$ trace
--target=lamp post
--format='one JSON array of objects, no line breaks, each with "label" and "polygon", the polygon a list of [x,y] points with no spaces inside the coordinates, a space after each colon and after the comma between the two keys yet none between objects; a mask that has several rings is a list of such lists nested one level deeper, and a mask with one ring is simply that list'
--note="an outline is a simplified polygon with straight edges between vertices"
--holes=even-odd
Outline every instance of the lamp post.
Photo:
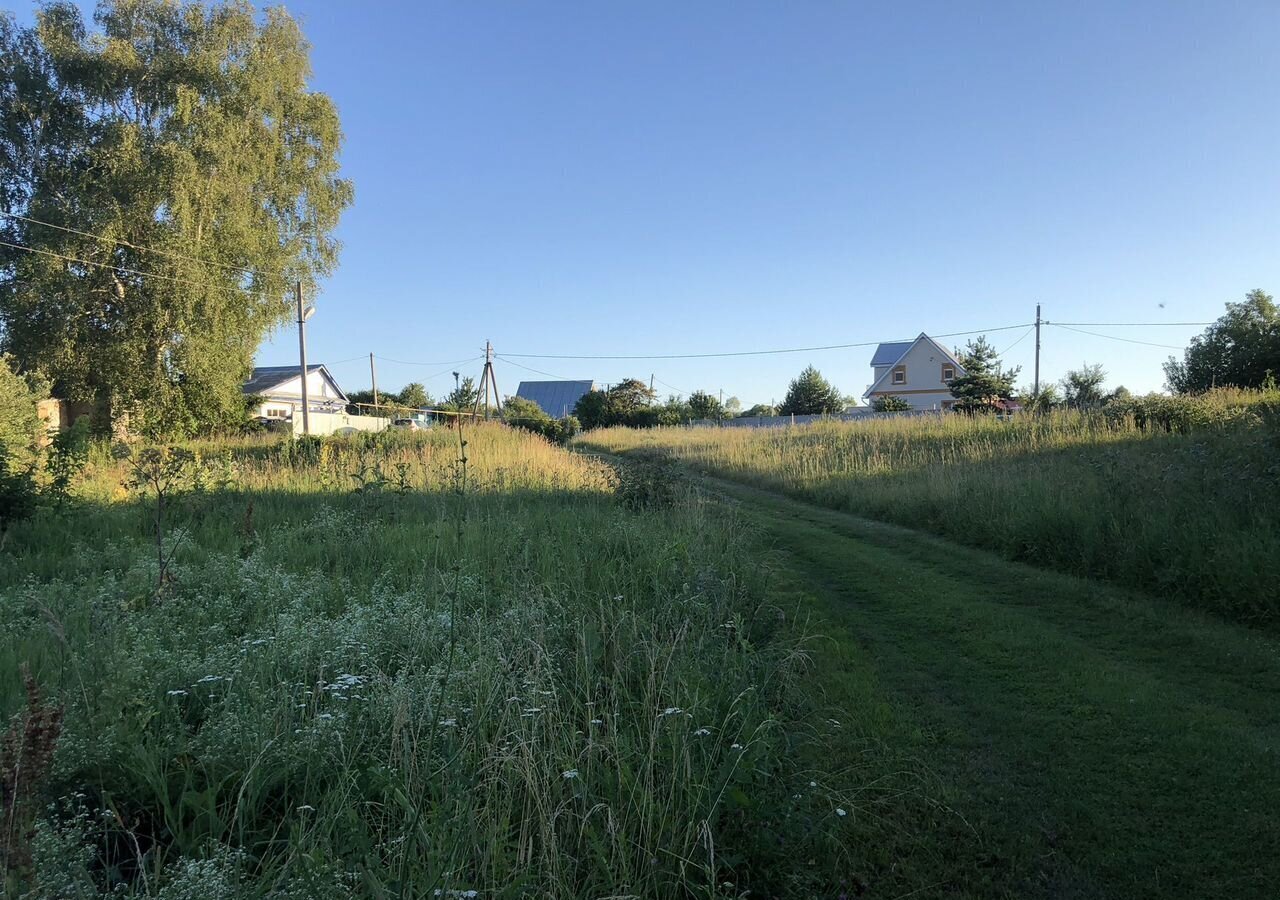
[{"label": "lamp post", "polygon": [[299,332],[300,373],[303,431],[304,435],[310,435],[309,422],[309,402],[307,382],[308,378],[308,371],[306,357],[305,323],[314,313],[315,309],[314,305],[304,308],[301,282],[297,281],[296,286],[297,321]]}]

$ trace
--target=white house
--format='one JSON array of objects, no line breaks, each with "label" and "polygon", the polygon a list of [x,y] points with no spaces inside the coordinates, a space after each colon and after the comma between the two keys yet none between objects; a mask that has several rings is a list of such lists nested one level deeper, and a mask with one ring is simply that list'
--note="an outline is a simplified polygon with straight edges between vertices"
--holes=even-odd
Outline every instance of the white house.
[{"label": "white house", "polygon": [[869,402],[883,396],[897,396],[908,402],[914,410],[949,409],[956,403],[949,386],[953,379],[966,373],[954,354],[922,332],[915,340],[879,344],[872,359],[874,380],[862,397]]},{"label": "white house", "polygon": [[[252,414],[270,419],[291,420],[301,408],[301,378],[298,366],[255,367],[250,379],[243,386],[244,395],[260,397],[262,402]],[[307,376],[308,406],[310,411],[320,413],[345,413],[348,399],[324,365],[308,365]]]}]

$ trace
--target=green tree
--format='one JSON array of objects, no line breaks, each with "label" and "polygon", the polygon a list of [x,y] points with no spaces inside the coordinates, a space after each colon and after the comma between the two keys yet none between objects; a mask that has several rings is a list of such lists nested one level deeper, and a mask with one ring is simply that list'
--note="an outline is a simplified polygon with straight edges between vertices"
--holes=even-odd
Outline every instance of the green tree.
[{"label": "green tree", "polygon": [[1061,382],[1065,406],[1075,409],[1086,409],[1100,406],[1105,400],[1103,387],[1107,375],[1101,364],[1084,364],[1081,368],[1068,371]]},{"label": "green tree", "polygon": [[47,386],[37,378],[20,375],[15,371],[14,360],[0,354],[0,456],[7,456],[15,466],[28,464],[34,456],[45,427],[38,414],[38,402],[47,396]]},{"label": "green tree", "polygon": [[609,398],[607,392],[596,389],[588,392],[581,396],[575,405],[573,414],[581,423],[583,428],[590,429],[607,426],[614,423],[610,421]]},{"label": "green tree", "polygon": [[474,409],[480,394],[473,378],[468,376],[464,378],[445,398],[441,404],[441,408],[453,411],[465,411]]},{"label": "green tree", "polygon": [[777,408],[768,404],[756,404],[741,413],[741,417],[772,417],[778,414]]},{"label": "green tree", "polygon": [[1043,384],[1037,394],[1033,386],[1026,386],[1018,390],[1017,396],[1024,409],[1030,412],[1046,412],[1058,406],[1062,402],[1057,386],[1053,384]]},{"label": "green tree", "polygon": [[644,382],[638,379],[627,379],[612,386],[606,391],[595,390],[583,395],[575,406],[574,415],[586,429],[616,425],[629,425],[637,427],[647,427],[658,423],[658,411],[653,405],[655,394]]},{"label": "green tree", "polygon": [[950,384],[951,393],[957,400],[956,408],[969,412],[994,410],[998,400],[1012,398],[1015,392],[1014,383],[1021,367],[1003,370],[997,352],[984,336],[980,336],[975,340],[968,341],[964,352],[959,354],[959,361],[965,374],[953,379]]},{"label": "green tree", "polygon": [[844,405],[841,393],[825,379],[817,369],[810,365],[804,369],[796,379],[791,382],[783,402],[778,409],[780,415],[835,414],[843,411]]},{"label": "green tree", "polygon": [[1201,335],[1192,339],[1181,361],[1171,356],[1164,366],[1167,384],[1176,393],[1202,392],[1220,386],[1252,388],[1261,387],[1280,376],[1280,311],[1272,297],[1258,288],[1247,294],[1243,302],[1226,304],[1226,313]]},{"label": "green tree", "polygon": [[692,418],[718,420],[724,417],[724,410],[717,397],[706,392],[698,390],[693,392],[689,397],[688,402]]},{"label": "green tree", "polygon": [[740,399],[736,396],[732,396],[724,402],[724,410],[726,414],[731,417],[736,417],[741,413],[742,407]]},{"label": "green tree", "polygon": [[911,410],[910,403],[902,397],[894,395],[881,395],[874,398],[871,405],[872,409],[876,412],[902,412]]},{"label": "green tree", "polygon": [[9,217],[2,226],[3,240],[38,252],[0,247],[0,323],[5,345],[22,367],[50,377],[60,397],[97,402],[103,410],[128,411],[154,431],[193,431],[242,417],[240,389],[262,337],[291,318],[294,281],[311,297],[319,279],[333,271],[339,247],[332,233],[352,197],[351,183],[339,177],[337,157],[342,137],[336,110],[327,96],[309,90],[309,47],[295,21],[281,8],[268,10],[259,24],[255,7],[243,0],[208,4],[165,0],[102,0],[89,26],[73,2],[56,0],[40,8],[34,28],[19,28],[11,16],[0,17],[0,196],[5,209],[70,231]]},{"label": "green tree", "polygon": [[420,409],[430,407],[433,402],[422,383],[409,383],[395,396],[395,400],[402,406],[414,409]]}]

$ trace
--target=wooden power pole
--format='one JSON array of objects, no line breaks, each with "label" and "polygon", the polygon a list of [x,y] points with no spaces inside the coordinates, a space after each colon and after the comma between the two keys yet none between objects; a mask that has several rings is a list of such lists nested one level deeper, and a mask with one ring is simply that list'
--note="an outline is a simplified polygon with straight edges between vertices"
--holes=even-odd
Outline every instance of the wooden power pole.
[{"label": "wooden power pole", "polygon": [[376,413],[379,406],[379,400],[376,379],[375,358],[372,352],[369,355],[371,376],[373,405]]},{"label": "wooden power pole", "polygon": [[1034,382],[1033,393],[1038,399],[1040,391],[1040,362],[1041,340],[1041,305],[1037,303],[1036,308],[1035,331],[1035,351],[1034,374]]}]

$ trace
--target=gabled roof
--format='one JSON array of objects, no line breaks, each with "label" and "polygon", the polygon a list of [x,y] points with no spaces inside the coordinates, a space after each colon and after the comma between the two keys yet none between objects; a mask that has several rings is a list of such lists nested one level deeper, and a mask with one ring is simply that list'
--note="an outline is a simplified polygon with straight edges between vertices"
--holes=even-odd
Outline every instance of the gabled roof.
[{"label": "gabled roof", "polygon": [[[245,395],[257,395],[264,394],[300,375],[300,367],[294,364],[286,366],[277,366],[255,367],[249,379],[241,388]],[[319,371],[345,402],[347,398],[325,366],[320,363],[307,366],[308,375]]]},{"label": "gabled roof", "polygon": [[561,417],[572,413],[579,399],[584,395],[594,389],[594,382],[590,380],[570,380],[566,381],[521,381],[517,389],[516,396],[535,402],[546,413],[555,417]]},{"label": "gabled roof", "polygon": [[[878,389],[882,382],[889,378],[893,367],[902,359],[917,345],[923,341],[928,342],[948,360],[956,366],[957,374],[963,374],[965,370],[953,353],[925,333],[921,333],[915,340],[908,342],[897,342],[880,344],[872,361],[872,366],[889,366],[864,393],[863,398],[868,397]],[[875,362],[885,348],[904,348],[890,361],[881,363]]]},{"label": "gabled roof", "polygon": [[870,363],[874,367],[892,365],[902,358],[909,349],[914,345],[915,341],[903,341],[899,342],[888,342],[879,344]]}]

